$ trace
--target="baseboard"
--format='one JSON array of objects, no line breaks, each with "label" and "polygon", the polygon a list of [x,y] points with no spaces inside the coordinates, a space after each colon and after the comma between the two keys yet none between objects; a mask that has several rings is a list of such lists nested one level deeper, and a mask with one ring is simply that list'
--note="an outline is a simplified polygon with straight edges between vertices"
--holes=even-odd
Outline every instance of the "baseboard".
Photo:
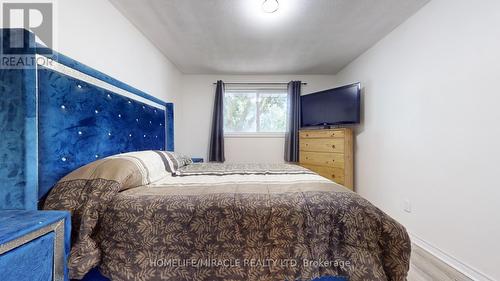
[{"label": "baseboard", "polygon": [[440,280],[445,281],[445,280],[468,281],[470,280],[475,281],[495,281],[493,279],[453,257],[427,242],[413,235],[410,235],[412,243],[412,255],[411,262],[413,267],[431,278],[431,280]]}]

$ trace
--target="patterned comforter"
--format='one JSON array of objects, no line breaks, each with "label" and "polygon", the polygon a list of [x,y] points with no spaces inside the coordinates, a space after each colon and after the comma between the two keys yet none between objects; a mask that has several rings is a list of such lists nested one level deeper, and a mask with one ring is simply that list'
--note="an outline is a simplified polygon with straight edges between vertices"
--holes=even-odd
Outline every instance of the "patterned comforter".
[{"label": "patterned comforter", "polygon": [[[45,203],[45,208],[71,210],[74,230],[69,266],[71,278],[81,278],[96,265],[102,273],[113,280],[140,281],[170,280],[175,281],[241,280],[258,281],[309,280],[321,276],[347,276],[351,281],[372,280],[405,280],[409,268],[410,240],[404,228],[398,223],[358,195],[305,169],[293,165],[249,167],[241,166],[245,170],[254,172],[247,174],[234,166],[228,166],[227,173],[222,172],[224,165],[217,166],[192,164],[180,169],[179,176],[167,176],[150,184],[127,189],[124,184],[130,177],[118,176],[120,172],[100,174],[93,171],[90,177],[77,173],[62,180],[54,187]],[[281,173],[269,173],[279,169]]]}]

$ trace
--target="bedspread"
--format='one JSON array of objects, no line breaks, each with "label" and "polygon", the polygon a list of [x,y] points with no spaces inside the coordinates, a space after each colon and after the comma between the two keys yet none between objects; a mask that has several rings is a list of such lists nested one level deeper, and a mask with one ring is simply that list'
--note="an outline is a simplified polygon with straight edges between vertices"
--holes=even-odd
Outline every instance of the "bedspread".
[{"label": "bedspread", "polygon": [[238,280],[261,281],[306,280],[326,275],[347,276],[351,281],[372,280],[405,280],[409,267],[410,241],[405,228],[363,198],[341,186],[309,172],[287,167],[292,172],[278,175],[263,174],[243,175],[236,173],[223,176],[207,175],[168,177],[149,185],[123,190],[119,181],[107,178],[81,179],[68,177],[54,187],[46,201],[45,208],[72,210],[73,242],[69,264],[71,278],[82,278],[92,267],[99,266],[101,272],[113,280],[141,281],[166,280],[179,281]]}]

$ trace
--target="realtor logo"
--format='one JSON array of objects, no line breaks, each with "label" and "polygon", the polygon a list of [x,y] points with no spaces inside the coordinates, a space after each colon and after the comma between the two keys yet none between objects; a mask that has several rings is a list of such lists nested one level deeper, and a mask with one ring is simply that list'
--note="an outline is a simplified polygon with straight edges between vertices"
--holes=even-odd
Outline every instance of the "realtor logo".
[{"label": "realtor logo", "polygon": [[[34,54],[36,49],[36,53],[43,54],[51,54],[54,46],[54,38],[53,31],[54,23],[53,2],[19,3],[19,1],[14,3],[6,1],[2,3],[2,27],[10,32],[8,29],[25,29],[30,31],[36,36],[36,40],[30,40],[28,35],[20,36],[5,36],[10,38],[9,42],[2,42],[2,54],[24,54],[29,53]],[[37,48],[35,45],[35,41],[39,43]]]}]

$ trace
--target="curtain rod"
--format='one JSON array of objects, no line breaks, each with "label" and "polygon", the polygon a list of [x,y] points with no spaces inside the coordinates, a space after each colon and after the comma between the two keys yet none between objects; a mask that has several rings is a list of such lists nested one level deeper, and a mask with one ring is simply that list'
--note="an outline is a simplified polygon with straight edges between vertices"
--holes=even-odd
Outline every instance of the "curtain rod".
[{"label": "curtain rod", "polygon": [[[245,85],[251,85],[255,84],[260,85],[286,85],[290,82],[224,82],[224,84],[233,85],[238,85],[236,84]],[[307,85],[307,83],[305,82],[300,83],[303,85]],[[218,83],[212,83],[215,85]]]}]

